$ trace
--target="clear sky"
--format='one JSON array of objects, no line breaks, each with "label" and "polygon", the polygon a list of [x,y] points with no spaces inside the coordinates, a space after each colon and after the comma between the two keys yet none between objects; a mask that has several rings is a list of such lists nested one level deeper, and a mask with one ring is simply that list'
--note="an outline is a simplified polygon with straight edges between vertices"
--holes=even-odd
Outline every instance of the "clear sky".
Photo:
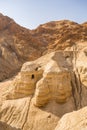
[{"label": "clear sky", "polygon": [[7,15],[12,18],[19,24],[25,27],[32,29],[36,28],[39,24],[42,24],[51,21],[67,19],[70,20],[80,23],[86,22],[87,20],[87,0],[0,0],[0,12],[4,14],[5,15]]}]

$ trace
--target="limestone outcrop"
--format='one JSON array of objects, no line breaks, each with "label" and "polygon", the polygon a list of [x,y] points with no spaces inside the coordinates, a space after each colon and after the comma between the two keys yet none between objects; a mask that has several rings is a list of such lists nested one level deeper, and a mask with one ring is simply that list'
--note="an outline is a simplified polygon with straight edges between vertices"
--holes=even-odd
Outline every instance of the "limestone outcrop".
[{"label": "limestone outcrop", "polygon": [[0,123],[0,129],[3,130],[20,130],[22,129],[17,129],[6,124],[7,123],[1,122]]},{"label": "limestone outcrop", "polygon": [[[11,85],[10,83],[8,83],[7,88],[3,89],[6,91],[1,90],[2,95],[1,95],[0,120],[6,122],[12,126],[13,127],[19,128],[25,130],[30,130],[28,129],[35,130],[37,127],[37,130],[42,130],[44,129],[53,130],[57,124],[58,121],[61,116],[65,113],[73,110],[74,109],[73,98],[71,97],[72,93],[71,78],[71,61],[69,64],[66,62],[65,55],[69,54],[66,52],[62,53],[61,51],[57,52],[54,52],[40,58],[35,61],[25,63],[22,68],[20,73],[16,76],[14,80],[11,81]],[[68,104],[72,104],[70,108],[68,108]],[[66,83],[63,85],[64,81]]]},{"label": "limestone outcrop", "polygon": [[35,101],[34,102],[36,106],[42,106],[47,103],[51,100],[54,100],[59,103],[65,103],[71,95],[72,91],[71,80],[71,74],[72,72],[70,70],[71,67],[67,62],[65,58],[65,56],[66,52],[62,53],[63,52],[54,52],[52,53],[42,57],[35,61],[27,63],[24,64],[21,70],[21,71],[14,81],[13,84],[13,90],[9,90],[12,92],[7,94],[7,99],[13,98],[12,99],[23,97],[27,97],[25,96],[31,95],[35,93],[34,97]]},{"label": "limestone outcrop", "polygon": [[87,128],[87,107],[82,108],[81,110],[70,112],[72,113],[66,114],[64,115],[58,123],[57,128],[56,126],[55,130],[86,130]]},{"label": "limestone outcrop", "polygon": [[72,112],[73,110],[77,110],[87,105],[86,97],[87,93],[86,86],[87,88],[86,79],[86,63],[85,63],[87,59],[86,50],[86,44],[83,45],[83,43],[79,43],[78,45],[74,45],[74,46],[63,51],[57,51],[50,53],[49,53],[34,61],[24,63],[18,75],[12,79],[12,81],[8,83],[5,87],[3,82],[1,85],[4,88],[0,90],[1,91],[0,102],[0,121],[5,122],[13,127],[22,129],[23,130],[37,130],[44,130],[42,129],[49,130],[55,130],[55,126],[56,127],[59,120],[65,113]]},{"label": "limestone outcrop", "polygon": [[[51,22],[41,25],[37,29],[33,30],[26,29],[16,24],[13,20],[6,16],[0,15],[0,24],[1,22],[0,29],[0,81],[7,79],[6,81],[0,82],[0,129],[11,130],[69,130],[80,129],[79,125],[82,129],[86,128],[86,123],[84,121],[86,117],[87,95],[87,35],[87,23],[81,24],[77,24],[77,23],[65,20],[61,21]],[[21,68],[18,74],[13,77],[9,80],[7,78],[17,72]],[[77,110],[83,108],[83,109],[64,116],[65,117],[61,117],[65,114]],[[62,119],[64,123],[65,122],[63,126]],[[79,116],[79,112],[81,113]],[[77,120],[77,122],[74,121]]]}]

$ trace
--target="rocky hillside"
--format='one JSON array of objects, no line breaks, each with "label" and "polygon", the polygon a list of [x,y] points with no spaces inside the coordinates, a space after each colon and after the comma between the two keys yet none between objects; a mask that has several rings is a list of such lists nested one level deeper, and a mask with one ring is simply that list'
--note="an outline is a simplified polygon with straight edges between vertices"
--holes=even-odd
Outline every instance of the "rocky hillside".
[{"label": "rocky hillside", "polygon": [[16,23],[15,22],[15,21],[7,16],[0,14],[0,81],[2,81],[4,79],[11,77],[11,75],[14,75],[14,73],[18,72],[18,71],[24,62],[27,61],[35,60],[36,59],[42,55],[45,54],[54,50],[63,50],[67,47],[74,46],[72,45],[79,43],[77,42],[82,42],[87,41],[87,23],[85,23],[81,25],[71,21],[66,20],[60,21],[56,21],[51,22],[41,25],[36,29],[34,30],[30,30],[22,27]]},{"label": "rocky hillside", "polygon": [[[61,21],[51,22],[41,25],[35,30],[30,30],[22,27],[17,24],[10,18],[1,14],[0,15],[0,81],[7,79],[6,81],[0,82],[0,129],[3,130],[82,130],[87,127],[86,119],[87,103],[87,23],[79,24],[66,20]],[[8,78],[15,74],[21,67],[21,69],[17,75],[9,79]],[[65,114],[73,111],[77,111],[69,114]]]},{"label": "rocky hillside", "polygon": [[1,13],[0,16],[0,81],[9,77],[14,74],[14,73],[18,71],[23,63],[28,60],[33,60],[39,57],[40,57],[41,53],[42,53],[41,49],[42,43],[37,40],[39,39],[32,37],[32,36],[29,31],[29,30],[22,27],[15,23],[14,20],[6,16],[3,16]]},{"label": "rocky hillside", "polygon": [[62,49],[62,50],[75,44],[78,42],[82,42],[87,41],[87,23],[85,22],[84,24],[80,24],[67,20],[64,20],[60,21],[55,21],[51,22],[41,25],[36,29],[31,31],[34,37],[38,37],[40,40],[41,41],[45,44],[43,45],[47,45],[47,51],[50,50],[48,51],[58,50]]},{"label": "rocky hillside", "polygon": [[[77,110],[87,105],[87,77],[86,79],[87,71],[87,43],[83,44],[84,43],[79,43],[79,44],[68,49],[63,51],[56,51],[45,55],[34,61],[24,63],[20,72],[15,78],[10,81],[6,81],[0,84],[0,89],[1,87],[0,94],[0,121],[5,122],[9,125],[13,127],[18,128],[22,130],[55,130],[55,128],[59,130],[61,130],[61,126],[57,125],[61,117],[65,114],[74,110]],[[78,116],[77,114],[77,118],[79,118]],[[72,129],[67,129],[70,130]]]}]

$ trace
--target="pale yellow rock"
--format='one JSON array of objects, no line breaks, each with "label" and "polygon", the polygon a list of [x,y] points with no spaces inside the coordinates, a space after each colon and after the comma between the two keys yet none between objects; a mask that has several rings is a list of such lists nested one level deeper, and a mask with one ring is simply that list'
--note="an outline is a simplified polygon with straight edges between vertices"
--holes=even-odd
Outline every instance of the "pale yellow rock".
[{"label": "pale yellow rock", "polygon": [[18,128],[12,127],[4,122],[0,122],[0,130],[21,130],[20,128],[16,129]]},{"label": "pale yellow rock", "polygon": [[[5,92],[2,96],[4,101],[1,102],[0,113],[1,113],[0,120],[6,122],[13,127],[19,128],[25,130],[37,130],[43,130],[43,129],[47,130],[51,130],[55,129],[55,125],[56,126],[59,119],[64,113],[72,111],[75,107],[74,102],[72,96],[72,92],[71,79],[72,81],[71,74],[71,66],[70,62],[68,63],[65,58],[65,53],[67,56],[67,52],[61,53],[63,52],[54,52],[35,60],[37,61],[29,62],[25,63],[22,68],[20,73],[15,78],[12,82],[10,86]],[[70,107],[67,106],[71,103]]]},{"label": "pale yellow rock", "polygon": [[[25,63],[22,68],[21,71],[14,81],[12,85],[13,85],[13,89],[11,90],[10,91],[7,96],[7,99],[13,99],[28,96],[34,94],[34,100],[35,98],[34,104],[37,106],[42,106],[47,103],[51,100],[54,100],[59,103],[65,103],[72,94],[71,79],[71,74],[70,69],[67,69],[70,67],[66,60],[64,56],[65,53],[59,52],[54,52],[50,54],[48,54],[37,60],[33,62]],[[48,59],[46,58],[47,56],[48,58]]]},{"label": "pale yellow rock", "polygon": [[[54,130],[59,120],[64,114],[81,108],[87,105],[87,45],[87,23],[83,24],[78,24],[74,22],[66,20],[50,22],[39,26],[37,29],[33,30],[26,29],[22,27],[17,24],[13,20],[6,16],[0,15],[0,74],[0,81],[9,77],[18,71],[21,66],[24,62],[29,60],[33,60],[41,56],[43,56],[35,61],[28,62],[23,65],[21,70],[18,75],[13,79],[15,80],[10,79],[1,83],[0,84],[0,120],[3,122],[0,122],[0,130],[9,130],[13,129],[18,130],[16,129],[25,130]],[[75,127],[71,128],[72,124],[76,126],[76,130],[81,129],[79,128],[86,129],[86,122],[82,119],[86,116],[87,110],[83,109],[85,111],[73,112],[72,117],[68,115],[69,120],[67,122],[67,116],[64,117],[64,121],[61,126],[60,129],[63,130],[63,124],[64,122],[64,130],[66,130],[66,128],[70,128],[70,130],[75,129]],[[82,124],[79,125],[78,122]],[[2,128],[3,124],[5,126]],[[44,56],[41,55],[47,54]],[[77,122],[75,120],[79,121]]]},{"label": "pale yellow rock", "polygon": [[0,109],[0,113],[1,121],[6,122],[12,126],[13,127],[19,128],[23,128],[25,124],[25,119],[26,121],[28,114],[27,116],[29,109],[30,106],[29,106],[31,99],[31,97],[27,97],[29,98],[24,98],[16,100],[11,100],[3,101],[3,102]]},{"label": "pale yellow rock", "polygon": [[4,82],[8,84],[5,87],[3,82],[2,84],[0,85],[4,87],[0,89],[1,93],[0,94],[0,120],[4,122],[5,122],[12,127],[19,128],[23,130],[55,130],[55,126],[56,127],[59,120],[64,114],[81,108],[87,105],[87,89],[86,91],[87,85],[85,81],[84,83],[84,79],[86,82],[86,64],[84,64],[87,59],[86,52],[83,51],[86,49],[86,45],[82,46],[82,44],[78,44],[78,46],[73,46],[69,51],[68,48],[64,51],[58,51],[47,54],[36,60],[31,62],[28,62],[23,65],[21,70],[17,76],[12,80],[10,86],[7,80]]},{"label": "pale yellow rock", "polygon": [[48,75],[44,74],[46,75],[38,82],[37,81],[36,87],[35,98],[34,96],[35,100],[35,105],[38,106],[42,106],[47,103],[51,100],[54,100],[59,103],[65,103],[71,95],[71,89],[72,89],[71,84],[71,80],[70,73],[68,71],[62,72],[64,71],[57,73],[58,72],[53,72],[49,71],[51,72],[46,74]]},{"label": "pale yellow rock", "polygon": [[87,107],[84,107],[83,109],[69,113],[70,114],[65,114],[58,123],[57,128],[56,126],[55,130],[87,130]]}]

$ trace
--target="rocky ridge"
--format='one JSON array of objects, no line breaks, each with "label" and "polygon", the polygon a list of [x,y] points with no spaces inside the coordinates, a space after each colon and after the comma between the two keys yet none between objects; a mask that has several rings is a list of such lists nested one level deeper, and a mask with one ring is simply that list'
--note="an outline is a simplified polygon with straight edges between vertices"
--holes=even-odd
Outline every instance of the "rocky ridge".
[{"label": "rocky ridge", "polygon": [[0,14],[0,81],[1,81],[7,78],[12,77],[10,76],[15,74],[13,73],[17,73],[20,68],[25,61],[29,60],[33,60],[39,57],[40,57],[42,52],[40,48],[42,45],[42,43],[37,40],[39,39],[32,37],[32,36],[29,31],[29,29],[27,29],[15,23],[15,21],[7,16],[2,16],[4,15]]},{"label": "rocky ridge", "polygon": [[20,26],[12,19],[7,16],[0,14],[0,81],[1,81],[7,78],[12,77],[10,76],[15,74],[13,73],[17,73],[20,68],[25,61],[29,61],[34,60],[45,54],[54,50],[63,50],[68,47],[70,47],[79,42],[83,42],[87,41],[87,28],[86,23],[82,24],[79,24],[71,21],[65,20],[59,21],[55,21],[51,22],[41,25],[34,30],[30,30]]},{"label": "rocky ridge", "polygon": [[[72,130],[76,129],[77,130],[81,127],[83,129],[87,127],[86,122],[83,118],[86,118],[86,107],[82,108],[87,105],[87,78],[86,80],[87,74],[87,28],[86,23],[82,24],[81,25],[67,20],[55,22],[50,22],[46,24],[40,25],[37,29],[33,30],[29,30],[22,27],[18,25],[11,19],[6,16],[0,14],[1,22],[3,17],[3,22],[0,28],[2,33],[0,33],[1,40],[0,44],[1,54],[0,60],[3,62],[0,62],[1,68],[1,80],[2,80],[8,77],[16,71],[22,66],[20,72],[13,78],[0,83],[0,128],[7,130],[47,130],[71,130],[70,123],[72,127]],[[76,123],[72,121],[72,114],[74,119],[78,119]],[[65,114],[76,110],[79,110],[70,114],[69,115]],[[16,59],[13,54],[13,53],[16,53]],[[28,60],[31,62],[23,63]],[[82,112],[81,116],[77,113]],[[65,121],[65,124],[61,123]],[[67,121],[68,123],[66,127]],[[82,110],[79,109],[83,108]],[[78,123],[78,125],[75,124]]]},{"label": "rocky ridge", "polygon": [[80,24],[67,20],[63,20],[59,21],[55,21],[49,22],[45,24],[41,25],[34,30],[31,31],[31,33],[32,33],[34,37],[38,37],[40,40],[41,41],[46,45],[47,45],[47,50],[45,51],[50,51],[48,52],[55,50],[63,50],[67,47],[69,47],[73,46],[76,42],[80,42],[87,41],[87,30],[86,21],[84,24]]}]

